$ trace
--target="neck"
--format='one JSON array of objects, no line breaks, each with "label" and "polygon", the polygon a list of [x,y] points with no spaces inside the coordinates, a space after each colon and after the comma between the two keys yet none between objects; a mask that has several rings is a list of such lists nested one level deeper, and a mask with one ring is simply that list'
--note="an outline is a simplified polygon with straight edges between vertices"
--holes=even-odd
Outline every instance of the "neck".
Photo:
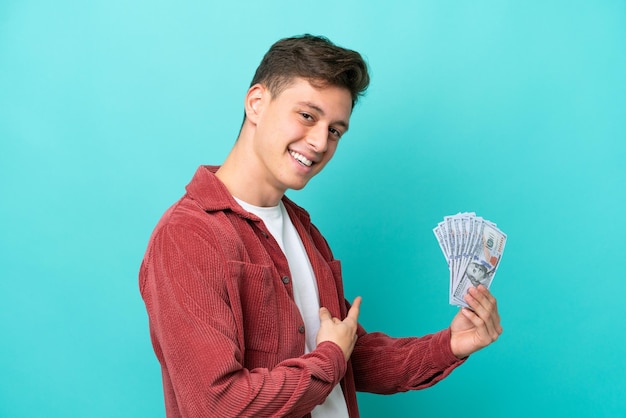
[{"label": "neck", "polygon": [[263,207],[270,207],[278,205],[285,192],[274,187],[268,182],[262,174],[264,170],[258,169],[259,163],[254,157],[253,151],[250,147],[250,138],[246,136],[245,128],[241,133],[234,146],[222,165],[217,171],[215,175],[222,181],[231,194],[239,199],[252,205]]}]

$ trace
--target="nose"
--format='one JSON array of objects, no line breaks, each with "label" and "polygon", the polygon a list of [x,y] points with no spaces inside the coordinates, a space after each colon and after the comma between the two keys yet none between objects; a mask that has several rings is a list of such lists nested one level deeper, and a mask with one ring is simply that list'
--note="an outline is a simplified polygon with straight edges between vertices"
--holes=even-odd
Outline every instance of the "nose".
[{"label": "nose", "polygon": [[306,142],[315,152],[322,153],[327,150],[328,142],[328,129],[320,124],[309,131],[307,137]]}]

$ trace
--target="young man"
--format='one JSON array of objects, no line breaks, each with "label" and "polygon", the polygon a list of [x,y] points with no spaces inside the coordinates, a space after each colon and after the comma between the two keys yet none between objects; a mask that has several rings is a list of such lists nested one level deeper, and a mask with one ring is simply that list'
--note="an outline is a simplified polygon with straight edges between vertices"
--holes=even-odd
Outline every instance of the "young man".
[{"label": "young man", "polygon": [[386,394],[428,387],[443,379],[472,353],[495,341],[502,331],[495,299],[484,286],[471,290],[466,299],[473,310],[461,309],[447,329],[424,337],[395,339],[380,333],[367,333],[357,322],[361,301],[357,296],[351,306],[344,297],[340,265],[305,211],[283,195],[287,189],[301,189],[332,157],[343,134],[348,130],[352,108],[369,83],[366,65],[358,53],[336,46],[324,38],[308,35],[280,40],[265,54],[245,97],[245,119],[236,143],[221,167],[201,166],[186,189],[187,193],[166,212],[152,234],[140,272],[140,289],[148,312],[152,342],[162,370],[167,417],[223,417],[268,416],[358,417],[356,390]]}]

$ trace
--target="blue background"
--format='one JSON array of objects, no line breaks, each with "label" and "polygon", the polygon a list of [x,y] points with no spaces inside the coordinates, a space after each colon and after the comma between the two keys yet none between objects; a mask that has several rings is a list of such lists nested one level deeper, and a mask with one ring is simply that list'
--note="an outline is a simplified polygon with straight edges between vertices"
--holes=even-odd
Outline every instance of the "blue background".
[{"label": "blue background", "polygon": [[368,94],[356,108],[349,131],[330,166],[303,191],[288,194],[308,209],[343,264],[347,296],[363,295],[361,322],[366,328],[400,336],[425,334],[447,327],[456,309],[448,304],[448,271],[431,229],[446,215],[470,210],[497,223],[510,237],[492,290],[498,298],[505,332],[497,343],[480,352],[440,384],[428,390],[391,396],[359,394],[362,416],[511,417],[541,416],[620,417],[626,414],[625,324],[626,92],[626,2],[617,0],[579,1],[344,1],[290,2],[126,1],[114,0],[68,1],[2,0],[0,10],[0,417],[164,417],[159,366],[150,346],[146,313],[137,288],[137,272],[150,232],[164,210],[180,196],[198,164],[221,164],[234,141],[242,118],[244,93],[264,52],[278,38],[307,32],[326,35],[339,44],[360,51],[369,62],[373,80]]}]

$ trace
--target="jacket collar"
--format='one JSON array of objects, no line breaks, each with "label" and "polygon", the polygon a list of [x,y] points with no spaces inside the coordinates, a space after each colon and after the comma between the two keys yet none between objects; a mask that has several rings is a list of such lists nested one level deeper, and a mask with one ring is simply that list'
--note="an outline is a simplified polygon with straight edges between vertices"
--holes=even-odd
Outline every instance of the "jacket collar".
[{"label": "jacket collar", "polygon": [[[206,212],[225,211],[231,211],[245,218],[256,221],[260,220],[258,217],[248,212],[239,205],[222,182],[215,176],[215,172],[219,169],[219,166],[205,165],[201,165],[196,171],[192,179],[186,187],[187,194],[193,200]],[[310,225],[310,217],[307,211],[297,205],[287,197],[283,195],[282,202],[304,225]]]}]

